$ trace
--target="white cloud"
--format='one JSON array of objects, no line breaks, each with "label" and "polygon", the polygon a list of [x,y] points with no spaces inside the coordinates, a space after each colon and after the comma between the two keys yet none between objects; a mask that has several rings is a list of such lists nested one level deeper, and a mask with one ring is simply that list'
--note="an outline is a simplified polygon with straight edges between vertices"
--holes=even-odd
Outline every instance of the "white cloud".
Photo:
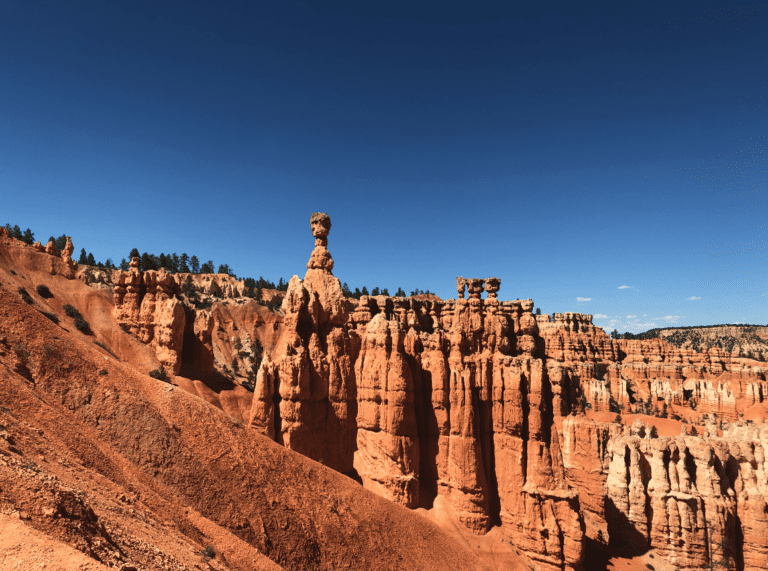
[{"label": "white cloud", "polygon": [[594,317],[594,319],[604,319],[608,318],[608,316],[603,314],[596,314],[592,317]]},{"label": "white cloud", "polygon": [[693,296],[692,296],[687,299],[689,300],[697,300],[701,299],[701,297]]},{"label": "white cloud", "polygon": [[577,301],[580,302],[584,302],[591,301],[592,298],[578,297],[577,296]]},{"label": "white cloud", "polygon": [[620,286],[616,289],[630,289],[631,287],[632,286],[623,285],[621,286]]},{"label": "white cloud", "polygon": [[663,318],[667,321],[676,321],[680,319],[680,316],[674,316],[668,315]]},{"label": "white cloud", "polygon": [[631,326],[633,332],[638,332],[650,329],[657,327],[657,324],[654,322],[641,323],[632,323]]},{"label": "white cloud", "polygon": [[636,315],[627,315],[626,318],[629,319],[633,319],[637,317]]}]

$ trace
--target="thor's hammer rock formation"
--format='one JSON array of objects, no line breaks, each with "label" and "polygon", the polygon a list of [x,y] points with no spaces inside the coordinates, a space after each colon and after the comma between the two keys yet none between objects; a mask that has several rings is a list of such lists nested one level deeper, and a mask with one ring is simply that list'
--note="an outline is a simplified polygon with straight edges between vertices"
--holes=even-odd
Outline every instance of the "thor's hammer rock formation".
[{"label": "thor's hammer rock formation", "polygon": [[[327,247],[330,217],[316,212],[310,219],[315,244],[304,280],[292,277],[283,303],[284,331],[272,355],[264,359],[257,378],[250,425],[271,438],[341,472],[359,476],[365,487],[408,507],[430,507],[438,494],[446,498],[470,530],[484,534],[492,525],[501,525],[514,542],[545,569],[579,569],[584,556],[583,525],[577,493],[567,486],[555,420],[563,411],[554,409],[552,395],[564,393],[561,386],[552,387],[545,364],[538,352],[538,327],[531,300],[498,301],[499,279],[457,279],[460,299],[444,301],[362,296],[357,305],[345,298],[339,280],[332,275],[333,261]],[[465,285],[470,299],[462,299]],[[489,294],[485,301],[481,297],[484,288]]]}]

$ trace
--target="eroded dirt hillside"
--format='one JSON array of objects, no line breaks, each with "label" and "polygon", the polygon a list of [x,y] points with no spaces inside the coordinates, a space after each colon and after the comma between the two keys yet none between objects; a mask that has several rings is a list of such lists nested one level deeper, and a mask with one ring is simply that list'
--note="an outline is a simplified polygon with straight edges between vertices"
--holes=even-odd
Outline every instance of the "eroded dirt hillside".
[{"label": "eroded dirt hillside", "polygon": [[[144,374],[161,364],[152,350],[113,322],[110,291],[92,287],[66,273],[67,265],[52,256],[10,243],[0,236],[0,373],[0,508],[5,525],[0,550],[0,562],[16,561],[22,568],[70,557],[72,548],[88,559],[61,565],[67,569],[109,566],[127,569],[490,569],[470,547],[446,535],[436,524],[365,489],[351,479],[271,441],[247,427],[221,401],[221,391],[202,385],[220,401],[216,402]],[[87,334],[80,331],[62,309],[66,304],[76,307],[91,327]],[[52,297],[40,297],[36,286],[45,283]],[[32,303],[24,302],[17,288],[24,287]],[[24,545],[40,545],[42,549],[28,550]]]},{"label": "eroded dirt hillside", "polygon": [[569,570],[615,568],[763,570],[768,558],[762,539],[768,528],[766,373],[764,363],[715,348],[701,352],[657,340],[613,340],[581,313],[534,315],[532,299],[499,300],[500,280],[457,278],[458,299],[443,300],[430,296],[345,298],[328,248],[329,216],[317,213],[310,220],[315,243],[304,278],[292,277],[278,311],[244,297],[231,276],[193,276],[139,270],[136,258],[128,271],[105,272],[73,263],[71,241],[62,254],[0,236],[0,424],[0,500],[9,526],[25,538],[0,544],[6,557],[24,557],[20,542],[51,542],[51,557],[65,557],[73,547],[92,562],[146,568],[200,568],[373,569],[500,569]]}]

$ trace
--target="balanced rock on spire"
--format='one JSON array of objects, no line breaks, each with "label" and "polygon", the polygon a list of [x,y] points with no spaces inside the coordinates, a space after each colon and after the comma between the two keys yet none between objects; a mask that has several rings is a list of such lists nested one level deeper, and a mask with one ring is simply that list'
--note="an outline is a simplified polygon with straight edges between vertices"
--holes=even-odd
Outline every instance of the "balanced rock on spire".
[{"label": "balanced rock on spire", "polygon": [[330,231],[331,225],[330,217],[324,213],[312,213],[310,221],[312,233],[315,238],[315,248],[307,265],[308,270],[316,269],[319,270],[326,270],[330,273],[333,268],[334,263],[327,248],[328,241],[327,237]]}]

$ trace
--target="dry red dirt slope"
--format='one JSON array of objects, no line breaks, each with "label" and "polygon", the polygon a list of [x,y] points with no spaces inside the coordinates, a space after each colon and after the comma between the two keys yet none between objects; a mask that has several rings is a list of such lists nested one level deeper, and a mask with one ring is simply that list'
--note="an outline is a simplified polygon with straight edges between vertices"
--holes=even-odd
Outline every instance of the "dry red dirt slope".
[{"label": "dry red dirt slope", "polygon": [[[263,437],[217,407],[187,391],[137,372],[154,367],[153,356],[111,322],[110,297],[84,283],[36,266],[30,250],[26,263],[7,238],[0,239],[0,397],[0,569],[234,569],[491,569],[480,547],[448,535],[426,517],[378,497],[347,477]],[[61,309],[66,302],[77,307],[95,330],[110,334],[82,334]],[[490,558],[512,569],[522,563],[508,547],[509,554]],[[37,285],[45,284],[54,296],[46,299],[35,292]],[[97,340],[129,363],[122,362],[96,344]],[[17,288],[24,287],[32,303],[24,302]],[[59,317],[56,325],[43,311]]]}]

